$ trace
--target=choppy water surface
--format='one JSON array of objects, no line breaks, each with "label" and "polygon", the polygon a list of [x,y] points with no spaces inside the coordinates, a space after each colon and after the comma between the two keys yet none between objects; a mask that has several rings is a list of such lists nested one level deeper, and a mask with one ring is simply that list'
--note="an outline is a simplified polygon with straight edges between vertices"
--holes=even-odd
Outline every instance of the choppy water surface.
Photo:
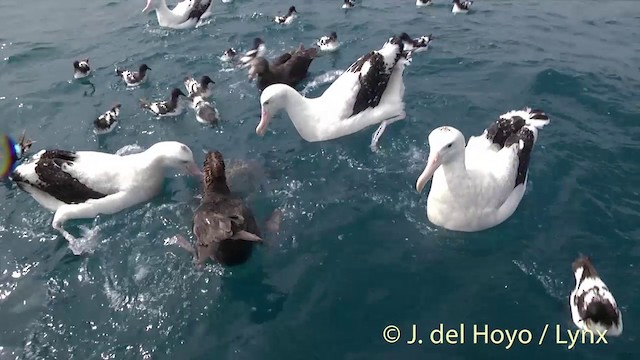
[{"label": "choppy water surface", "polygon": [[[207,150],[219,149],[230,162],[248,161],[261,171],[236,177],[235,183],[263,222],[275,207],[284,210],[282,229],[245,265],[231,270],[210,264],[202,270],[193,268],[189,254],[165,241],[178,232],[187,235],[199,188],[193,179],[171,176],[158,199],[117,215],[67,224],[76,233],[86,232],[88,256],[72,256],[65,241],[50,226],[52,215],[9,182],[0,191],[3,218],[0,223],[0,359],[498,359],[555,357],[589,359],[630,359],[638,356],[638,258],[639,164],[638,98],[640,79],[639,15],[635,1],[476,1],[474,14],[452,16],[448,0],[435,0],[432,7],[416,10],[414,2],[362,1],[348,13],[340,9],[340,1],[302,1],[295,4],[301,16],[292,27],[272,25],[271,16],[285,11],[289,3],[247,0],[226,4],[216,1],[213,22],[196,30],[176,31],[159,28],[154,17],[140,14],[144,1],[63,1],[49,2],[5,2],[0,5],[0,116],[3,132],[17,136],[25,127],[36,148],[53,147],[114,152],[128,145],[146,147],[161,139],[187,142],[201,163]],[[381,139],[381,152],[374,154],[367,148],[374,128],[327,143],[304,143],[284,114],[276,118],[264,139],[254,135],[259,116],[258,92],[243,73],[226,67],[217,59],[228,46],[245,51],[257,35],[264,37],[272,58],[303,43],[308,46],[334,29],[344,43],[341,50],[313,61],[308,80],[299,87],[310,96],[320,95],[332,80],[361,54],[378,48],[394,33],[437,35],[429,52],[417,54],[405,72],[407,119],[389,127]],[[501,113],[527,105],[545,109],[553,122],[542,131],[532,161],[527,194],[511,219],[495,229],[475,234],[454,233],[433,227],[425,218],[426,194],[416,194],[414,185],[427,155],[426,135],[442,124],[454,125],[467,135],[479,133]],[[624,336],[596,346],[579,345],[570,352],[549,334],[541,347],[536,344],[545,324],[573,330],[567,298],[574,285],[571,263],[580,251],[589,254],[624,312]],[[224,122],[215,130],[199,126],[190,111],[178,119],[156,120],[138,108],[138,98],[163,98],[189,74],[209,74],[216,82],[215,100]],[[531,345],[473,345],[473,323],[504,329],[529,329],[534,337]],[[426,332],[442,323],[447,327],[467,326],[465,345],[434,345],[425,339],[423,345],[406,345],[413,323]],[[144,62],[152,68],[150,83],[139,89],[127,90],[113,74],[114,67],[135,67]],[[123,103],[120,125],[112,134],[96,139],[90,122],[115,102]],[[71,81],[73,60],[90,56],[94,72],[90,85]],[[402,339],[393,346],[382,341],[382,329],[391,323],[403,329]]]}]

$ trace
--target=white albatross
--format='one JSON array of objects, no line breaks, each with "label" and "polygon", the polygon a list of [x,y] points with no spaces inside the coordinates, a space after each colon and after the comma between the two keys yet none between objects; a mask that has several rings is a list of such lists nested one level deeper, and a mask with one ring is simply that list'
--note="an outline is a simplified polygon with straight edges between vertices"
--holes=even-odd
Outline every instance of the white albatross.
[{"label": "white albatross", "polygon": [[621,335],[623,328],[622,314],[618,307],[616,301],[609,289],[600,277],[592,263],[590,258],[585,256],[581,256],[572,263],[572,268],[576,282],[575,287],[570,296],[570,307],[574,324],[581,330],[590,331],[597,335],[603,335],[617,336]]},{"label": "white albatross", "polygon": [[500,224],[510,217],[516,210],[524,194],[526,187],[530,157],[540,129],[549,123],[549,118],[543,111],[526,108],[522,110],[506,112],[479,136],[471,136],[465,149],[465,136],[457,129],[447,126],[437,128],[431,132],[428,138],[430,151],[425,169],[419,177],[416,184],[416,191],[421,192],[428,181],[433,179],[427,202],[427,216],[429,221],[448,230],[470,232],[485,230]]},{"label": "white albatross", "polygon": [[203,20],[212,15],[212,4],[213,0],[185,0],[177,4],[173,9],[169,9],[165,0],[147,0],[146,6],[141,12],[146,13],[155,10],[157,19],[159,25],[163,27],[178,29],[184,29],[193,28],[201,24]]},{"label": "white albatross", "polygon": [[195,176],[201,176],[202,172],[194,161],[191,149],[182,143],[173,141],[165,141],[156,143],[143,152],[122,156],[108,153],[88,151],[42,150],[16,168],[11,175],[11,179],[24,191],[28,193],[43,207],[55,212],[51,226],[60,232],[69,242],[69,246],[75,255],[80,255],[81,251],[77,247],[76,239],[62,227],[66,220],[93,218],[100,214],[114,214],[125,209],[150,200],[160,191],[165,177],[165,170],[169,168],[184,170]]},{"label": "white albatross", "polygon": [[261,120],[255,132],[262,137],[266,132],[271,118],[282,109],[286,111],[300,136],[308,142],[326,141],[353,134],[369,126],[381,123],[372,136],[371,147],[375,151],[379,139],[387,125],[406,117],[403,98],[404,94],[403,72],[411,57],[411,53],[403,50],[402,40],[394,36],[379,50],[373,51],[358,58],[319,98],[306,98],[290,86],[283,84],[273,84],[264,89],[261,95]]}]

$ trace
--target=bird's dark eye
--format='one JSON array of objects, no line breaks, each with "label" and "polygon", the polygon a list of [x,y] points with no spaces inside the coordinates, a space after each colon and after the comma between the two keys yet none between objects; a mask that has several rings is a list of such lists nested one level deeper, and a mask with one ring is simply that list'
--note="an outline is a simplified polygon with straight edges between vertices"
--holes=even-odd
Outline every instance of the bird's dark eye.
[{"label": "bird's dark eye", "polygon": [[451,148],[452,147],[452,143],[451,143],[447,145],[447,148]]},{"label": "bird's dark eye", "polygon": [[268,105],[269,103],[269,101],[265,101],[263,105]]}]

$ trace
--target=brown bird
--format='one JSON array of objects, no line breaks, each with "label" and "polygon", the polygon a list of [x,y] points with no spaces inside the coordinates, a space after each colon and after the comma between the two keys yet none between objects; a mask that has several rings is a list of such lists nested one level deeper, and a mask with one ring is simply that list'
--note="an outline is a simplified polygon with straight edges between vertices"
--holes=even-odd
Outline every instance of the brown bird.
[{"label": "brown bird", "polygon": [[196,238],[196,249],[183,237],[177,234],[174,238],[177,244],[194,254],[194,260],[197,265],[203,265],[209,258],[225,266],[234,266],[246,262],[251,256],[254,244],[262,242],[260,232],[253,214],[242,199],[232,195],[227,183],[223,156],[219,151],[208,152],[204,162],[203,177],[203,191],[201,203],[195,211],[193,221],[193,233]]},{"label": "brown bird", "polygon": [[249,71],[249,79],[252,80],[257,76],[258,77],[257,86],[261,92],[270,85],[277,83],[282,83],[294,87],[307,76],[308,69],[312,61],[317,57],[318,49],[314,47],[307,49],[301,44],[298,49],[285,53],[270,63],[264,57],[257,57],[251,61]]}]

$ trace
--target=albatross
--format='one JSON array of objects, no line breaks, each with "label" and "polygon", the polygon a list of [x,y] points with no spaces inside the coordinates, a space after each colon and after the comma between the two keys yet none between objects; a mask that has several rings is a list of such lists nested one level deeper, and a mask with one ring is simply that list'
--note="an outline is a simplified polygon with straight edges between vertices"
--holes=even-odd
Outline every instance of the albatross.
[{"label": "albatross", "polygon": [[385,43],[381,49],[366,54],[357,59],[341,76],[337,78],[321,96],[316,98],[306,98],[290,86],[283,84],[273,84],[264,89],[260,97],[261,109],[261,118],[255,132],[260,136],[264,135],[273,116],[282,109],[286,111],[301,137],[308,142],[326,141],[349,135],[375,124],[381,124],[372,136],[371,146],[372,150],[377,149],[377,143],[387,125],[406,117],[403,98],[404,94],[403,72],[411,57],[411,53],[403,50],[403,41],[396,36]]},{"label": "albatross", "polygon": [[29,194],[41,205],[51,211],[55,212],[51,226],[61,233],[63,237],[69,241],[69,246],[75,255],[79,255],[83,252],[77,248],[76,238],[64,229],[63,225],[67,220],[93,218],[100,214],[115,214],[125,209],[150,200],[160,191],[165,177],[165,169],[172,168],[182,170],[196,176],[201,176],[202,172],[194,161],[191,149],[185,144],[174,141],[163,141],[153,145],[143,152],[126,155],[121,155],[91,151],[73,151],[56,149],[42,150],[16,168],[11,174],[11,178],[21,189]]},{"label": "albatross", "polygon": [[212,15],[212,0],[185,0],[176,5],[173,10],[169,9],[165,0],[147,0],[146,6],[141,12],[146,13],[155,10],[159,26],[177,29],[184,29],[193,28],[201,24],[203,20]]},{"label": "albatross", "polygon": [[524,194],[526,187],[530,157],[540,129],[550,122],[549,117],[541,110],[526,108],[522,110],[513,110],[502,115],[484,131],[481,136],[471,136],[465,149],[465,137],[460,131],[450,126],[439,127],[432,131],[428,137],[430,151],[425,169],[419,177],[416,184],[416,190],[420,193],[431,178],[432,183],[427,202],[427,218],[434,224],[453,231],[475,232],[490,228],[502,223],[514,213]]}]

